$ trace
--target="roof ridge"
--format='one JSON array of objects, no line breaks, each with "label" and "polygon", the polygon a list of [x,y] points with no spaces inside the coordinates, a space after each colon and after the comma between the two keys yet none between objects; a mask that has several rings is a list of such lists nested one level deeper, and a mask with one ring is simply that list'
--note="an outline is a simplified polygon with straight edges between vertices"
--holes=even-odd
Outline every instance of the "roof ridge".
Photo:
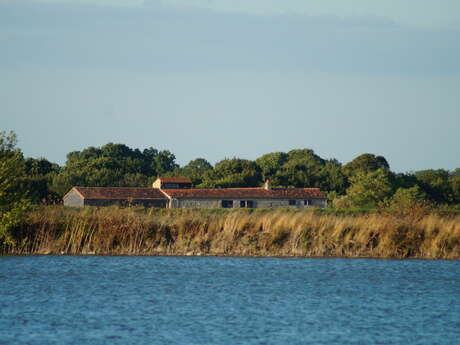
[{"label": "roof ridge", "polygon": [[156,188],[148,187],[118,187],[120,186],[109,187],[91,186],[75,186],[72,188],[97,188],[114,189],[154,189]]}]

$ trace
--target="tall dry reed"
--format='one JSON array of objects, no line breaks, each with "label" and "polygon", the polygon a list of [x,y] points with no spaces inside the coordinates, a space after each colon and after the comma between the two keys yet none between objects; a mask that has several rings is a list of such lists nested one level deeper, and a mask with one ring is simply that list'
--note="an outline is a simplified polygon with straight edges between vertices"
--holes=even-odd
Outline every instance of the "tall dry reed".
[{"label": "tall dry reed", "polygon": [[27,225],[18,236],[17,246],[6,250],[10,254],[89,254],[112,255],[221,255],[244,256],[297,256],[320,257],[326,256],[347,257],[460,259],[460,216],[442,216],[434,214],[416,215],[396,215],[380,213],[353,215],[322,214],[310,211],[275,210],[234,210],[230,211],[181,209],[177,210],[100,208],[70,209],[59,207],[44,207],[30,213]]}]

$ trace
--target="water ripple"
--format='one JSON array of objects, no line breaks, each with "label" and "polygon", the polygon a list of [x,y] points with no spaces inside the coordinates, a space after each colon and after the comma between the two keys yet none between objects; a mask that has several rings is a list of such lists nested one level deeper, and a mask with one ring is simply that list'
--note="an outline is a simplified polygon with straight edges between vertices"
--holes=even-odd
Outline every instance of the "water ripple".
[{"label": "water ripple", "polygon": [[418,261],[355,259],[276,259],[148,257],[109,257],[31,256],[27,257],[0,257],[0,344],[226,344],[404,344],[408,345],[459,344],[460,334],[460,263],[456,261]]}]

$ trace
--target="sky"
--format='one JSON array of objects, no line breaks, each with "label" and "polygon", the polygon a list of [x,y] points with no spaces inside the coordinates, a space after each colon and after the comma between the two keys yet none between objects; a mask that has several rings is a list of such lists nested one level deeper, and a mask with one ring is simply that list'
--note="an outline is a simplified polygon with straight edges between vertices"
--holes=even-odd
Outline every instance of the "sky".
[{"label": "sky", "polygon": [[227,157],[254,159],[265,153],[300,148],[311,148],[323,158],[335,158],[344,163],[363,153],[372,153],[385,156],[394,171],[404,172],[433,168],[455,169],[460,166],[460,146],[458,142],[460,121],[460,0],[394,0],[379,1],[355,0],[351,3],[340,0],[144,0],[0,0],[0,130],[12,130],[17,133],[20,147],[26,156],[43,157],[63,165],[69,152],[112,142],[123,143],[133,148],[153,147],[172,151],[181,165],[201,156],[213,163]]}]

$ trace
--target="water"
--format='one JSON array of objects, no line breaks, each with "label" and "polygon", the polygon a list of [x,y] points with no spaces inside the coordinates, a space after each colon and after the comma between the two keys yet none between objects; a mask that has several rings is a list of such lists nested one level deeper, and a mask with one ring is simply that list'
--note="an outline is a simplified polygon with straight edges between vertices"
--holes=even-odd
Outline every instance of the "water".
[{"label": "water", "polygon": [[0,257],[0,344],[276,344],[405,344],[460,344],[460,261],[415,261],[350,259],[279,259],[143,257],[98,257],[32,256],[28,257]]}]

